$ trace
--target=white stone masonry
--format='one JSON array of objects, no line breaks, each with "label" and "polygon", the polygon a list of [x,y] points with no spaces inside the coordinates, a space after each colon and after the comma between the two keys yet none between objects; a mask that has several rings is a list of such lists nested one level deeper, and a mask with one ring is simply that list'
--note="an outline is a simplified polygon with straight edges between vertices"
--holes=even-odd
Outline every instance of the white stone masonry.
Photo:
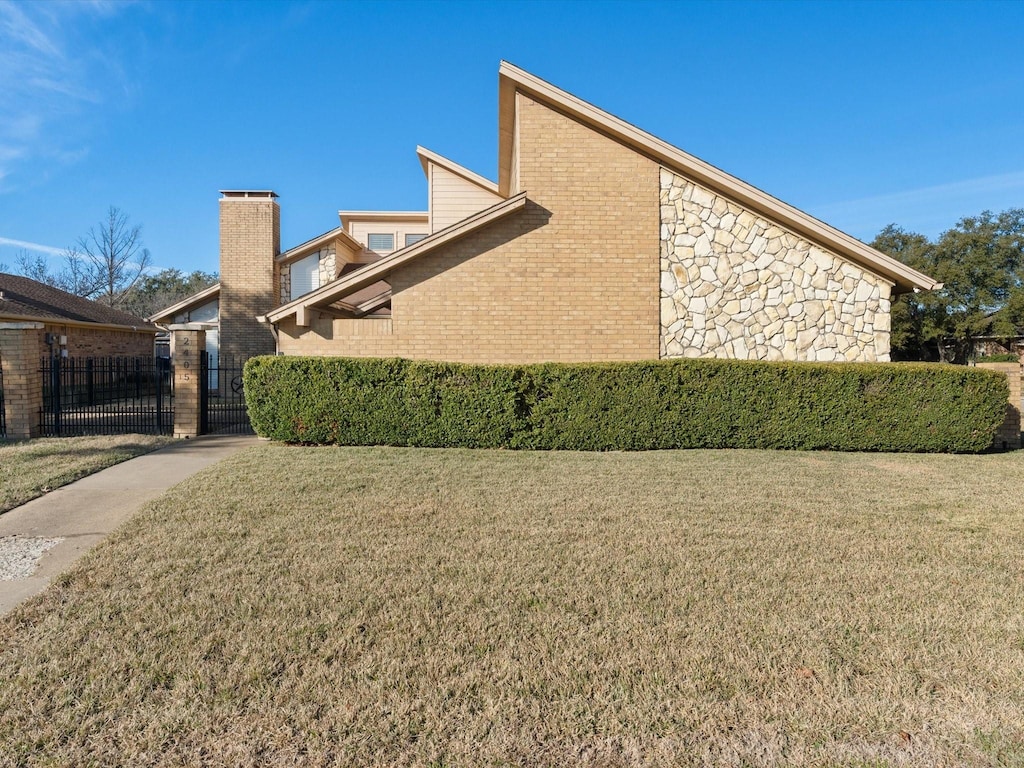
[{"label": "white stone masonry", "polygon": [[883,279],[750,212],[735,203],[663,168],[661,172],[661,352],[662,358],[693,357],[804,361],[889,361],[890,284]]}]

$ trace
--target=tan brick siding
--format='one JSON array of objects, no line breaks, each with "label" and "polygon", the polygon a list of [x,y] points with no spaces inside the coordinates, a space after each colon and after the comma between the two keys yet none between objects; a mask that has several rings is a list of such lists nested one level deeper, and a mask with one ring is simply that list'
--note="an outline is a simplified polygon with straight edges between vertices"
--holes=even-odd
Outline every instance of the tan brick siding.
[{"label": "tan brick siding", "polygon": [[[143,356],[152,356],[154,352],[154,341],[155,333],[93,329],[77,327],[47,325],[44,332],[67,336],[67,354],[72,357]],[[46,353],[45,344],[41,355]]]},{"label": "tan brick siding", "polygon": [[42,405],[42,374],[40,368],[40,349],[43,345],[44,330],[29,328],[0,329],[0,361],[4,389],[3,406],[5,410],[6,436],[13,439],[34,437],[38,435],[39,411]]},{"label": "tan brick siding", "polygon": [[275,350],[275,341],[269,328],[255,319],[279,305],[278,271],[274,267],[274,258],[280,251],[280,209],[271,198],[244,198],[228,197],[220,200],[220,230],[221,248],[220,271],[220,299],[221,357],[227,359],[237,359],[256,354],[272,354]]},{"label": "tan brick siding", "polygon": [[390,335],[356,329],[385,330],[381,320],[332,320],[315,312],[310,329],[298,329],[290,322],[281,324],[281,350],[288,354],[390,356],[485,363],[657,359],[659,348],[659,167],[654,162],[538,102],[518,96],[518,183],[531,200],[526,209],[397,270],[390,278],[394,293]]},{"label": "tan brick siding", "polygon": [[1009,390],[1005,417],[994,438],[993,447],[998,450],[1003,449],[1017,449],[1021,447],[1022,370],[1020,363],[978,363],[976,367],[1004,374],[1007,378]]}]

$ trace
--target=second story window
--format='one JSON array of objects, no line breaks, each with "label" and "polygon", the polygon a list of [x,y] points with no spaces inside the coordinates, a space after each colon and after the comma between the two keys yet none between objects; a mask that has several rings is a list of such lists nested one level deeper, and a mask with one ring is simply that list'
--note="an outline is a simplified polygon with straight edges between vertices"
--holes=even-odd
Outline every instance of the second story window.
[{"label": "second story window", "polygon": [[427,237],[427,234],[405,234],[405,246],[409,246],[414,244]]},{"label": "second story window", "polygon": [[394,234],[368,234],[368,246],[369,250],[381,252],[394,250]]}]

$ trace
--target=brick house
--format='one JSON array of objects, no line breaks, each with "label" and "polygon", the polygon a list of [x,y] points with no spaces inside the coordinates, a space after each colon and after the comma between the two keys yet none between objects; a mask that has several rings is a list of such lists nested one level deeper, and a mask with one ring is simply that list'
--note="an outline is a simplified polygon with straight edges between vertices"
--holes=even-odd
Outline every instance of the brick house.
[{"label": "brick house", "polygon": [[0,327],[17,326],[31,334],[24,334],[36,367],[40,358],[54,353],[69,357],[120,356],[152,356],[157,328],[140,318],[94,301],[82,298],[23,276],[0,273]]},{"label": "brick house", "polygon": [[0,273],[0,415],[0,436],[24,438],[38,436],[43,384],[40,362],[43,358],[54,355],[75,358],[152,356],[157,328],[138,317],[68,293],[22,276]]},{"label": "brick house", "polygon": [[282,253],[279,246],[280,211],[273,191],[225,191],[220,201],[221,284],[200,300],[218,299],[220,347],[242,357],[256,353],[400,357],[485,363],[715,357],[746,359],[888,361],[890,302],[896,294],[939,287],[935,281],[793,207],[504,61],[499,68],[499,177],[496,184],[422,147],[417,152],[428,181],[428,209],[420,212],[339,212],[342,225]]}]

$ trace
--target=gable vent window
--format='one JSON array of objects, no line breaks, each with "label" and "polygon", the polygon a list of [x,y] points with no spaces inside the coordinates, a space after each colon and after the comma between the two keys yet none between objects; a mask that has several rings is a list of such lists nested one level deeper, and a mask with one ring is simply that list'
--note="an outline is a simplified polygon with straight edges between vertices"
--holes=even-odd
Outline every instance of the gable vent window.
[{"label": "gable vent window", "polygon": [[394,250],[394,234],[368,234],[368,248],[373,251],[390,251]]},{"label": "gable vent window", "polygon": [[405,234],[405,246],[407,247],[416,243],[422,240],[428,236],[425,234]]}]

